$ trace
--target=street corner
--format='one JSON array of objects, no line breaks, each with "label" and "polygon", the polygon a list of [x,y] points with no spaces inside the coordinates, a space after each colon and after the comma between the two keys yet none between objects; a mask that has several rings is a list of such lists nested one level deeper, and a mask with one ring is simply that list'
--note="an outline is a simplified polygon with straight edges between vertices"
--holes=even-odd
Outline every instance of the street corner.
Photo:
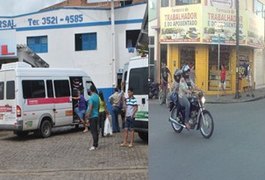
[{"label": "street corner", "polygon": [[206,95],[206,103],[211,104],[225,104],[240,103],[256,101],[260,100],[265,98],[265,90],[263,87],[262,89],[258,89],[254,91],[252,92],[254,93],[244,92],[240,93],[238,97],[236,98],[235,94],[230,94],[221,96],[215,95]]}]

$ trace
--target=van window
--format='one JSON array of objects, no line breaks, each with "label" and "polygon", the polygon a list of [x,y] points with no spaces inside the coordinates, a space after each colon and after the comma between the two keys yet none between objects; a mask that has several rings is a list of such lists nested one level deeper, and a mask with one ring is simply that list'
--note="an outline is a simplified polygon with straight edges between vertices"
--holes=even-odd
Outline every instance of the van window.
[{"label": "van window", "polygon": [[[90,90],[90,87],[93,86],[96,88],[92,81],[86,81],[86,90]],[[98,93],[97,91],[96,93]]]},{"label": "van window", "polygon": [[58,97],[66,97],[70,96],[70,94],[69,81],[67,80],[56,80],[54,81],[55,91],[55,96]]},{"label": "van window", "polygon": [[23,80],[22,83],[23,95],[24,99],[37,98],[45,98],[45,88],[44,81],[42,80]]},{"label": "van window", "polygon": [[142,67],[144,68],[139,68],[131,69],[129,76],[129,87],[133,88],[134,92],[134,94],[141,95],[148,94],[149,89],[148,88],[148,67]]},{"label": "van window", "polygon": [[47,96],[50,97],[54,97],[53,91],[53,87],[52,80],[48,80],[46,81],[47,91]]},{"label": "van window", "polygon": [[15,99],[15,82],[13,81],[7,81],[7,85],[6,89],[7,87],[6,92],[6,99]]},{"label": "van window", "polygon": [[0,82],[0,100],[3,100],[4,98],[4,82]]}]

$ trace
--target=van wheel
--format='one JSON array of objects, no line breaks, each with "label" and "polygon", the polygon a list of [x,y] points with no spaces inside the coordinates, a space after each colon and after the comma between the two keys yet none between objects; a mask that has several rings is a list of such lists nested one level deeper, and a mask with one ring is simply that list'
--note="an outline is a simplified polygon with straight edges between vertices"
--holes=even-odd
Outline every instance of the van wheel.
[{"label": "van wheel", "polygon": [[75,128],[76,130],[79,129],[79,124],[75,124]]},{"label": "van wheel", "polygon": [[148,133],[144,132],[138,132],[139,137],[143,140],[143,141],[148,142]]},{"label": "van wheel", "polygon": [[50,136],[51,134],[52,126],[50,121],[46,119],[47,120],[43,120],[43,122],[42,122],[38,133],[41,137],[46,138]]},{"label": "van wheel", "polygon": [[17,136],[22,138],[27,136],[29,133],[28,131],[14,131],[14,134],[18,135]]}]

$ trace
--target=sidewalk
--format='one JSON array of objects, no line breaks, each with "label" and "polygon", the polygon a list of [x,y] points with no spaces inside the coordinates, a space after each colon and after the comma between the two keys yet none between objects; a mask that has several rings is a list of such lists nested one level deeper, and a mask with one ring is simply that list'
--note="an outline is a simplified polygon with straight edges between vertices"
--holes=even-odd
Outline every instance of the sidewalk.
[{"label": "sidewalk", "polygon": [[258,89],[254,90],[254,97],[252,97],[250,93],[248,97],[246,92],[240,93],[240,97],[241,96],[239,99],[235,99],[235,94],[231,94],[224,96],[219,96],[219,97],[216,95],[206,95],[206,103],[211,104],[219,104],[234,103],[238,103],[254,101],[259,100],[265,98],[265,88],[260,88],[262,89]]}]

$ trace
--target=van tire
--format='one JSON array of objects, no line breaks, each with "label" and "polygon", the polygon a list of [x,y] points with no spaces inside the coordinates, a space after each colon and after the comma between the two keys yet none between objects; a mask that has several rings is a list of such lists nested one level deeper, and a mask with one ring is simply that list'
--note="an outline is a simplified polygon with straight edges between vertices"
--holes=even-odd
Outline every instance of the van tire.
[{"label": "van tire", "polygon": [[14,135],[15,133],[18,137],[22,138],[26,137],[29,133],[28,131],[14,131]]},{"label": "van tire", "polygon": [[148,142],[148,133],[144,132],[138,132],[139,137],[143,140],[143,141]]},{"label": "van tire", "polygon": [[50,120],[46,119],[44,119],[41,124],[40,127],[40,129],[38,131],[38,135],[43,138],[46,138],[50,136],[52,131],[52,125]]},{"label": "van tire", "polygon": [[79,128],[79,124],[76,124],[74,125],[76,130],[80,129]]}]

